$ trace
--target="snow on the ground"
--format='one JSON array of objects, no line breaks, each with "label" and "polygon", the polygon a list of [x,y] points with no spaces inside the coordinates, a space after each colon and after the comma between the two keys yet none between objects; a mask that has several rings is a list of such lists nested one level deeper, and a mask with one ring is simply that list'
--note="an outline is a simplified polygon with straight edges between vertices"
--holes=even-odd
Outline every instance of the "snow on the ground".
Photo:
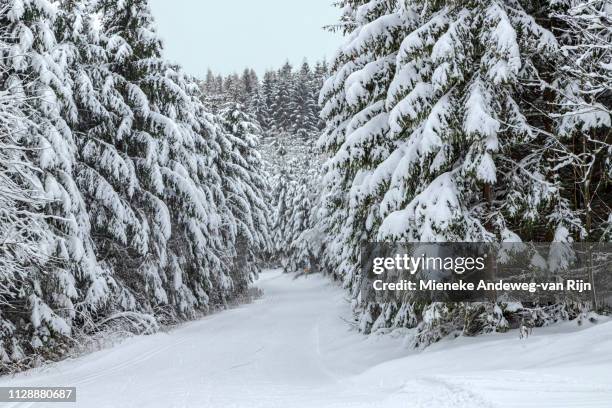
[{"label": "snow on the ground", "polygon": [[[167,333],[129,339],[118,346],[0,380],[0,386],[77,386],[77,407],[98,408],[142,407],[151,408],[192,407],[207,408],[418,407],[555,407],[612,407],[612,321],[578,329],[574,322],[537,330],[526,340],[519,340],[516,333],[457,339],[437,344],[422,352],[408,350],[402,340],[393,336],[362,336],[354,331],[343,321],[350,313],[343,291],[321,276],[296,279],[276,271],[267,271],[258,284],[265,296],[254,303],[219,313],[182,326]],[[4,404],[8,407],[40,406],[44,404]],[[55,406],[66,407],[75,404],[63,403]]]}]

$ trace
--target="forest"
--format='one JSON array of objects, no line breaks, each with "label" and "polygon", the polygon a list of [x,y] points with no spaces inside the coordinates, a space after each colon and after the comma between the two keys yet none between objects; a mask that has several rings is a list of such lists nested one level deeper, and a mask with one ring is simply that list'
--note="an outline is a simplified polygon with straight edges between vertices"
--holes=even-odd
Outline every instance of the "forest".
[{"label": "forest", "polygon": [[345,40],[332,59],[292,66],[289,62],[258,77],[253,69],[227,76],[210,71],[198,79],[164,57],[164,48],[147,0],[0,0],[0,375],[71,356],[78,345],[115,331],[149,335],[177,323],[192,320],[256,298],[253,286],[263,268],[280,265],[285,273],[320,273],[341,286],[351,302],[352,324],[362,334],[386,333],[394,329],[413,329],[410,346],[422,349],[450,335],[471,336],[514,329],[518,320],[539,327],[597,312],[590,304],[566,302],[549,304],[418,302],[408,294],[399,301],[381,302],[365,289],[368,277],[360,272],[360,248],[366,242],[556,242],[612,242],[612,142],[610,138],[612,106],[612,6],[608,0],[471,1],[338,0],[341,18],[327,29],[342,32]]}]

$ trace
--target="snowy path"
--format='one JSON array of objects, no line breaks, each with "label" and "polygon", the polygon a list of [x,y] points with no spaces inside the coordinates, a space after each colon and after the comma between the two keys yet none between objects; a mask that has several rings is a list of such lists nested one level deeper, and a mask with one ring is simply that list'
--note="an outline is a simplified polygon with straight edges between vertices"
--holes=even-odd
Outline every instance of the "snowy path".
[{"label": "snowy path", "polygon": [[[390,336],[368,338],[350,331],[340,318],[348,315],[348,305],[343,298],[343,292],[319,276],[295,280],[276,271],[265,272],[258,285],[265,291],[261,300],[184,325],[168,333],[131,339],[113,348],[9,378],[0,378],[0,386],[77,386],[78,407],[96,408],[143,407],[151,408],[188,407],[208,408],[377,407],[556,407],[612,407],[612,321],[579,331],[568,325],[540,331],[526,341],[519,341],[514,333],[470,339],[461,339],[436,345],[422,353],[410,354],[401,341]],[[42,406],[36,404],[6,405],[8,407]],[[64,403],[57,407],[72,406]]]}]

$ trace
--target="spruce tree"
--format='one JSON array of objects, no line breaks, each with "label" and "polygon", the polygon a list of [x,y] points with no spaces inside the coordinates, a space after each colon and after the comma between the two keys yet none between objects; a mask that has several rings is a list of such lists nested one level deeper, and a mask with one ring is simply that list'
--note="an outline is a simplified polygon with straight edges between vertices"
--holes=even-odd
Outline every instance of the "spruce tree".
[{"label": "spruce tree", "polygon": [[224,102],[243,103],[246,99],[246,91],[245,84],[239,75],[234,73],[228,76],[223,82],[223,86]]},{"label": "spruce tree", "polygon": [[[21,362],[32,345],[32,325],[29,318],[24,319],[23,314],[19,312],[28,299],[29,295],[35,291],[33,284],[39,281],[39,271],[48,264],[49,259],[39,252],[45,242],[53,239],[53,233],[45,221],[42,209],[46,204],[36,175],[41,171],[32,161],[20,141],[24,139],[27,132],[35,126],[30,120],[34,113],[27,106],[25,96],[9,88],[0,87],[0,291],[0,373]],[[7,73],[10,69],[5,64],[6,59],[0,59],[0,75]],[[0,50],[8,45],[0,40]],[[7,39],[3,32],[0,38]]]},{"label": "spruce tree", "polygon": [[202,84],[202,88],[204,93],[208,95],[216,93],[216,80],[215,76],[210,68],[208,68],[207,71],[206,76]]},{"label": "spruce tree", "polygon": [[271,108],[274,121],[274,126],[279,130],[289,130],[291,127],[291,105],[294,89],[294,79],[292,70],[292,66],[287,61],[277,73],[277,84],[273,98]]},{"label": "spruce tree", "polygon": [[[86,204],[89,228],[87,232],[92,238],[98,265],[95,283],[87,292],[87,301],[81,304],[83,321],[88,322],[92,313],[101,316],[122,309],[134,310],[136,301],[131,293],[113,278],[125,268],[132,268],[136,259],[147,254],[147,225],[131,201],[139,184],[132,159],[118,148],[122,140],[130,135],[129,124],[133,118],[133,113],[115,86],[119,78],[108,67],[109,59],[105,46],[108,39],[96,29],[91,12],[87,7],[89,3],[81,0],[63,0],[55,26],[56,36],[61,45],[59,50],[67,64],[66,71],[68,83],[72,91],[75,115],[66,118],[75,136],[77,151],[73,176]],[[118,308],[111,301],[111,296],[117,299]]]},{"label": "spruce tree", "polygon": [[379,201],[367,196],[361,185],[377,166],[390,154],[391,142],[386,136],[389,131],[388,116],[385,105],[385,97],[394,77],[396,55],[403,38],[414,26],[410,26],[390,2],[360,2],[342,1],[344,26],[348,37],[347,44],[339,54],[333,64],[332,75],[326,81],[321,91],[322,115],[327,125],[319,141],[319,145],[330,157],[324,166],[326,206],[331,207],[322,223],[330,240],[327,246],[328,259],[336,261],[329,268],[343,278],[345,286],[352,287],[360,279],[355,274],[358,265],[359,249],[362,242],[376,239],[375,221],[379,218]]},{"label": "spruce tree", "polygon": [[[418,242],[508,241],[541,239],[561,235],[563,231],[575,231],[576,213],[569,209],[560,217],[561,209],[569,207],[546,155],[555,142],[547,103],[553,98],[540,92],[541,87],[553,87],[557,79],[551,68],[557,61],[559,45],[552,31],[537,22],[546,20],[548,10],[540,4],[522,6],[518,1],[472,2],[361,2],[345,1],[342,27],[349,32],[347,42],[334,62],[333,73],[322,89],[323,112],[327,125],[319,144],[332,155],[326,165],[328,214],[323,222],[331,239],[326,259],[337,259],[335,267],[360,302],[361,328],[368,333],[381,314],[385,316],[384,326],[394,325],[395,314],[406,305],[379,305],[359,289],[364,278],[357,275],[360,245],[367,241],[384,240]],[[459,304],[449,312],[450,322],[457,322],[456,316],[463,313],[475,321],[484,321],[495,315],[493,305],[468,309]],[[498,318],[484,330],[505,329],[504,319]],[[433,304],[421,313],[426,314],[448,305]],[[474,325],[466,321],[463,329],[469,332]],[[426,337],[430,328],[422,326],[419,331]],[[400,320],[414,324],[417,316]]]},{"label": "spruce tree", "polygon": [[305,60],[296,76],[292,99],[290,105],[290,114],[292,129],[294,133],[304,138],[308,138],[312,134],[317,131],[317,124],[318,120],[316,103],[314,99],[313,84],[314,79],[310,67]]},{"label": "spruce tree", "polygon": [[274,252],[276,256],[280,261],[285,272],[290,272],[291,267],[289,263],[291,236],[289,226],[291,214],[292,196],[292,191],[294,191],[294,182],[290,179],[286,170],[281,169],[280,173],[275,178],[272,193],[273,200],[272,221],[273,219],[272,229],[273,233],[272,238]]},{"label": "spruce tree", "polygon": [[72,93],[66,75],[68,61],[58,57],[58,46],[52,26],[57,16],[55,7],[49,1],[25,2],[15,0],[4,2],[0,22],[7,44],[2,49],[1,59],[6,69],[0,87],[20,99],[28,99],[33,119],[24,123],[27,128],[19,134],[18,143],[28,151],[27,161],[40,171],[32,174],[34,186],[42,190],[45,206],[40,209],[50,232],[39,246],[40,253],[47,261],[42,267],[28,277],[29,283],[26,288],[28,320],[26,328],[31,335],[30,346],[35,350],[45,346],[49,355],[61,350],[64,339],[72,333],[72,323],[77,314],[76,303],[81,302],[88,306],[98,304],[106,295],[108,288],[98,269],[89,234],[89,223],[83,198],[73,179],[76,149],[75,138],[66,120],[76,116]]},{"label": "spruce tree", "polygon": [[254,70],[247,67],[243,72],[241,77],[242,87],[244,91],[244,95],[242,97],[240,101],[242,104],[246,104],[251,99],[253,95],[257,90],[258,85],[259,81],[257,76]]},{"label": "spruce tree", "polygon": [[265,94],[262,86],[258,85],[251,98],[248,105],[247,110],[250,115],[252,115],[261,127],[263,131],[269,129],[271,122],[269,107],[267,105]]},{"label": "spruce tree", "polygon": [[137,267],[124,270],[120,278],[134,293],[145,294],[140,300],[146,311],[171,304],[180,317],[192,316],[197,309],[206,310],[210,307],[210,298],[214,291],[226,293],[230,288],[222,271],[224,263],[221,249],[220,217],[216,208],[216,196],[210,193],[209,182],[216,182],[218,178],[209,167],[211,151],[203,150],[213,145],[211,140],[202,142],[201,138],[210,139],[215,128],[206,124],[206,115],[200,113],[198,88],[194,80],[184,75],[178,67],[169,64],[161,58],[162,46],[156,34],[150,10],[145,0],[131,0],[120,3],[109,1],[99,2],[99,7],[111,57],[110,66],[112,71],[117,73],[117,87],[134,114],[125,125],[131,137],[122,139],[118,145],[119,149],[129,156],[134,164],[140,187],[132,200],[140,209],[147,226],[147,251]]},{"label": "spruce tree", "polygon": [[275,72],[271,71],[267,71],[264,75],[261,86],[261,92],[263,97],[262,118],[267,118],[266,122],[260,122],[265,130],[269,130],[276,125],[273,107],[275,98],[278,91],[278,81]]},{"label": "spruce tree", "polygon": [[569,0],[557,3],[551,11],[552,17],[561,21],[565,25],[559,30],[561,46],[561,62],[557,64],[560,80],[555,90],[557,98],[551,103],[551,110],[561,106],[561,112],[555,115],[558,141],[551,150],[550,158],[555,164],[555,169],[559,176],[559,182],[563,184],[569,204],[559,210],[556,216],[563,219],[574,209],[576,215],[570,218],[573,222],[573,228],[567,228],[566,236],[572,232],[575,239],[589,241],[610,241],[612,237],[612,213],[608,204],[612,199],[609,188],[612,177],[612,142],[609,137],[612,121],[612,33],[609,28],[612,23],[612,5],[607,1]]},{"label": "spruce tree", "polygon": [[257,277],[259,272],[258,257],[269,248],[270,242],[268,227],[269,202],[268,194],[269,188],[262,167],[261,158],[257,150],[261,130],[253,118],[246,113],[242,105],[229,103],[220,111],[220,119],[222,128],[226,135],[226,142],[222,146],[223,150],[218,162],[224,192],[228,207],[232,217],[232,224],[236,227],[233,245],[234,253],[232,272],[232,278],[235,290],[240,293],[244,293],[249,284]]}]

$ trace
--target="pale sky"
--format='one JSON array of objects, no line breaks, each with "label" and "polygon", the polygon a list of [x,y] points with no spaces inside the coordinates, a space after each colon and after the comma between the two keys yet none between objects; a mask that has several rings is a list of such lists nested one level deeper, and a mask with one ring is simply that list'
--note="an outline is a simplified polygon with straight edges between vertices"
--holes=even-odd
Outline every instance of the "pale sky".
[{"label": "pale sky", "polygon": [[301,63],[305,56],[311,64],[324,57],[331,58],[341,41],[341,35],[327,32],[321,27],[337,22],[339,10],[332,6],[333,0],[149,0],[157,23],[158,31],[164,41],[167,58],[182,65],[189,73],[203,78],[209,66],[214,72],[225,74],[240,72],[247,66],[254,68],[260,76],[268,68],[277,69],[288,59],[294,66]]}]

